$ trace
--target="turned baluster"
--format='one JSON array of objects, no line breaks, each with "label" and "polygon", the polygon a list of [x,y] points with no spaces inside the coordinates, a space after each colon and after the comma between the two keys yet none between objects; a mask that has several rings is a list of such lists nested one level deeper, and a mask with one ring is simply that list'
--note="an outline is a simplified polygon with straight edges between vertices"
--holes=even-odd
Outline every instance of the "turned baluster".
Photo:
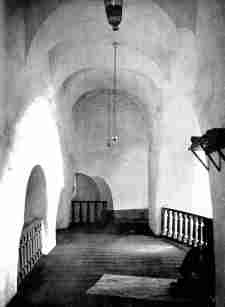
[{"label": "turned baluster", "polygon": [[101,222],[102,216],[102,212],[103,206],[102,202],[98,202],[97,205],[97,222]]},{"label": "turned baluster", "polygon": [[38,260],[40,258],[42,246],[41,243],[42,245],[41,238],[41,224],[39,224],[38,231]]},{"label": "turned baluster", "polygon": [[29,270],[28,265],[29,258],[28,243],[28,233],[26,233],[25,236],[25,240],[24,244],[25,250],[25,258],[24,273],[25,275],[28,274]]},{"label": "turned baluster", "polygon": [[22,245],[23,243],[23,273],[24,271],[23,275],[24,274],[26,273],[24,272],[26,267],[26,265],[27,259],[26,261],[27,256],[26,247],[25,236],[23,235],[22,241],[23,241]]},{"label": "turned baluster", "polygon": [[24,239],[26,238],[23,238],[22,243],[22,272],[24,275],[24,270],[26,266],[26,247]]},{"label": "turned baluster", "polygon": [[82,218],[81,222],[83,223],[87,223],[87,203],[86,202],[82,202]]},{"label": "turned baluster", "polygon": [[208,246],[210,238],[209,235],[209,221],[207,220],[205,220],[203,232],[204,238],[204,245],[207,246]]},{"label": "turned baluster", "polygon": [[195,247],[199,245],[199,219],[197,215],[194,220],[194,245]]},{"label": "turned baluster", "polygon": [[169,210],[169,224],[168,237],[172,237],[173,235],[173,211],[171,210]]},{"label": "turned baluster", "polygon": [[175,210],[174,215],[174,227],[173,238],[176,240],[178,237],[178,214]]},{"label": "turned baluster", "polygon": [[76,223],[80,223],[81,219],[80,215],[81,215],[80,213],[81,207],[79,202],[74,202],[73,208],[74,210],[74,218],[73,222]]},{"label": "turned baluster", "polygon": [[83,219],[82,214],[82,203],[80,200],[79,205],[79,223],[82,223]]},{"label": "turned baluster", "polygon": [[34,261],[34,226],[31,231],[31,264],[33,268],[35,262]]},{"label": "turned baluster", "polygon": [[39,257],[39,223],[36,227],[36,261],[38,261]]},{"label": "turned baluster", "polygon": [[193,240],[194,226],[194,220],[192,215],[189,215],[189,235],[188,244],[191,245],[193,244]]},{"label": "turned baluster", "polygon": [[72,205],[71,216],[71,224],[77,223],[76,222],[76,217],[77,219],[76,214],[76,203],[72,201]]},{"label": "turned baluster", "polygon": [[30,270],[32,270],[33,262],[33,255],[32,242],[32,238],[33,240],[32,235],[32,229],[30,232],[30,245],[29,243],[30,247]]},{"label": "turned baluster", "polygon": [[38,224],[37,235],[37,261],[39,259],[40,255],[40,248],[41,250],[40,241],[40,228]]},{"label": "turned baluster", "polygon": [[18,275],[18,279],[17,281],[18,285],[19,285],[21,281],[21,277],[22,263],[22,246],[20,241],[19,252],[19,262]]},{"label": "turned baluster", "polygon": [[28,233],[28,242],[27,246],[28,250],[28,272],[32,271],[31,270],[31,255],[32,257],[31,252],[31,235],[29,231]]},{"label": "turned baluster", "polygon": [[95,223],[97,223],[98,219],[98,202],[94,202],[94,211],[95,219]]},{"label": "turned baluster", "polygon": [[23,242],[21,239],[20,244],[20,250],[19,248],[20,256],[20,263],[19,261],[20,265],[20,272],[23,266],[24,258],[23,243]]},{"label": "turned baluster", "polygon": [[184,233],[183,242],[186,243],[188,242],[188,226],[189,222],[188,215],[186,214],[184,214]]},{"label": "turned baluster", "polygon": [[21,281],[21,273],[19,271],[18,276],[17,283],[17,287],[19,287],[21,283],[22,279]]},{"label": "turned baluster", "polygon": [[91,202],[90,204],[89,211],[90,209],[89,213],[91,214],[89,214],[90,218],[90,223],[94,223],[95,221],[95,206],[94,202]]},{"label": "turned baluster", "polygon": [[163,236],[167,236],[168,230],[168,210],[165,208],[163,211],[163,229],[162,234]]},{"label": "turned baluster", "polygon": [[35,226],[34,233],[34,254],[35,264],[37,261],[37,226]]},{"label": "turned baluster", "polygon": [[41,235],[41,222],[39,225],[39,237],[38,235],[39,239],[39,259],[41,256],[42,248]]},{"label": "turned baluster", "polygon": [[200,246],[203,246],[205,242],[204,241],[204,226],[205,226],[203,218],[200,218],[200,235],[199,242]]},{"label": "turned baluster", "polygon": [[92,223],[92,215],[91,217],[92,212],[91,211],[92,203],[90,200],[88,203],[88,215],[87,213],[88,219],[88,223]]},{"label": "turned baluster", "polygon": [[33,230],[33,253],[34,265],[36,262],[36,225]]},{"label": "turned baluster", "polygon": [[183,237],[183,214],[181,211],[178,216],[179,218],[179,224],[178,239],[180,241],[182,241]]}]

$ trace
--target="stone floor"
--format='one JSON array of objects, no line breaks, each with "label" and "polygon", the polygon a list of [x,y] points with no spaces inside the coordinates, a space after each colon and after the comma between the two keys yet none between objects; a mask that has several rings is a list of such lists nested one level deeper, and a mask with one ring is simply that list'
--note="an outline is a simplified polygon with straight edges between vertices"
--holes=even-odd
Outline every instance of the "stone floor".
[{"label": "stone floor", "polygon": [[87,297],[86,292],[104,273],[113,274],[143,276],[176,278],[178,275],[178,269],[187,251],[187,249],[175,245],[162,239],[147,234],[143,235],[126,232],[119,234],[111,229],[104,229],[80,227],[76,227],[71,229],[57,232],[57,245],[49,255],[42,257],[37,265],[25,281],[22,288],[7,307],[20,306],[83,306],[97,307],[95,300],[91,300]]}]

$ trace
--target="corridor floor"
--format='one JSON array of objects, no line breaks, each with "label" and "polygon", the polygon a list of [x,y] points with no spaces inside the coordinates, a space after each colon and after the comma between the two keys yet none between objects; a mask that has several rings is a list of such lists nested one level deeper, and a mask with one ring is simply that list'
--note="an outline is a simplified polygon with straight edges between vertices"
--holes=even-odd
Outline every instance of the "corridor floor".
[{"label": "corridor floor", "polygon": [[118,234],[112,232],[104,231],[104,229],[90,231],[84,228],[73,228],[71,229],[57,232],[57,246],[53,249],[49,255],[42,257],[31,274],[29,275],[22,288],[10,303],[8,307],[19,306],[61,306],[94,307],[96,303],[90,301],[85,293],[87,289],[93,285],[104,273],[158,277],[177,277],[178,273],[178,269],[186,253],[186,249],[169,243],[164,240],[149,235],[131,234],[124,233]]}]

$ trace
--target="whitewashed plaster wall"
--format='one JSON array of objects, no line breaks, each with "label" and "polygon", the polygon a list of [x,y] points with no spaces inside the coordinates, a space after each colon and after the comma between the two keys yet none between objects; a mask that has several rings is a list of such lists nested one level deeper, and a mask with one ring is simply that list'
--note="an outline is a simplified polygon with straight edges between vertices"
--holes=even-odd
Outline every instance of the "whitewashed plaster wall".
[{"label": "whitewashed plaster wall", "polygon": [[[35,2],[30,8],[16,8],[7,20],[7,44],[1,48],[0,68],[5,71],[5,50],[7,55],[7,74],[1,75],[1,88],[6,90],[6,95],[0,103],[1,143],[1,163],[2,177],[6,178],[4,174],[7,158],[16,139],[16,123],[22,116],[25,109],[37,97],[47,97],[55,108],[53,117],[57,125],[55,132],[59,133],[62,153],[61,157],[65,183],[58,212],[57,228],[67,227],[70,219],[70,204],[74,173],[79,170],[80,157],[79,138],[75,131],[76,123],[73,116],[72,108],[82,95],[87,92],[111,88],[112,80],[112,41],[116,39],[120,42],[119,54],[119,88],[143,105],[148,118],[148,184],[148,198],[150,226],[158,234],[160,226],[160,207],[165,206],[181,209],[212,217],[207,173],[196,162],[187,149],[191,135],[199,135],[207,129],[224,125],[224,110],[223,106],[224,90],[224,40],[223,36],[224,24],[223,7],[220,1],[200,0],[196,2],[190,1],[179,1],[179,5],[172,1],[152,1],[142,0],[138,2],[131,0],[127,3],[121,28],[117,34],[113,33],[107,23],[102,1],[68,1],[60,3],[52,0]],[[224,260],[225,248],[220,246],[225,237],[224,220],[224,171],[218,174],[211,168],[210,176],[215,222],[218,306],[222,306],[225,281],[224,271],[225,265]],[[1,299],[4,304],[15,291],[15,283],[10,281],[7,287],[8,280],[15,280],[15,266],[11,277],[7,276],[8,264],[1,260],[2,272],[6,273],[1,284]],[[200,191],[208,191],[208,195],[202,200]],[[1,27],[1,44],[4,39],[4,27]],[[18,246],[14,240],[14,250],[18,250]],[[123,208],[122,200],[117,209]],[[5,211],[2,216],[7,219],[7,215]],[[6,76],[6,88],[3,76]],[[22,208],[20,213],[22,226]],[[111,192],[118,195],[118,190]],[[123,181],[122,173],[119,180]]]},{"label": "whitewashed plaster wall", "polygon": [[[48,253],[56,244],[55,230],[56,218],[59,196],[64,183],[62,155],[57,125],[55,119],[55,109],[51,99],[46,94],[46,83],[43,83],[43,79],[36,76],[32,79],[25,64],[25,28],[23,11],[19,8],[13,16],[4,15],[5,9],[1,3],[0,11],[1,15],[0,54],[1,78],[0,127],[0,145],[1,149],[0,168],[0,196],[5,206],[1,206],[0,215],[0,243],[3,248],[0,257],[0,306],[5,306],[17,290],[17,275],[20,237],[24,223],[26,194],[28,181],[32,169],[39,164],[43,170],[47,185],[46,194],[45,222],[42,230],[43,244],[43,253]],[[34,79],[35,86],[31,85]],[[54,147],[54,155],[51,154]]]},{"label": "whitewashed plaster wall", "polygon": [[[208,192],[203,209],[198,206],[198,188],[193,188],[197,183],[199,178],[204,178],[202,189],[209,191],[207,177],[201,169],[197,170],[193,159],[187,151],[189,137],[201,133],[195,109],[196,96],[195,91],[198,66],[198,57],[195,34],[195,21],[196,7],[192,0],[188,5],[183,3],[187,9],[181,19],[178,13],[182,9],[182,5],[178,7],[172,2],[166,6],[161,2],[141,1],[137,7],[135,1],[130,1],[124,12],[124,19],[118,34],[112,33],[107,23],[102,2],[98,0],[85,3],[81,1],[63,3],[57,6],[55,1],[50,1],[49,5],[41,1],[41,5],[34,4],[31,11],[32,18],[27,18],[26,22],[30,25],[28,38],[26,42],[28,55],[27,62],[34,79],[42,80],[45,86],[49,83],[57,94],[58,122],[64,156],[64,169],[66,185],[63,194],[58,214],[58,227],[66,227],[69,221],[70,201],[72,190],[73,173],[79,170],[78,164],[80,163],[79,140],[74,132],[74,123],[71,110],[75,102],[85,93],[91,91],[111,88],[112,78],[112,41],[116,39],[120,42],[119,51],[119,85],[120,89],[135,97],[143,104],[148,115],[149,127],[148,131],[149,145],[148,161],[149,165],[148,178],[149,185],[147,202],[150,207],[150,223],[155,232],[159,232],[160,224],[160,207],[165,206],[180,208],[181,204],[186,209],[204,215],[211,216],[210,198]],[[125,204],[121,199],[117,203],[117,209],[127,208],[132,205]],[[160,182],[168,182],[167,188]],[[111,194],[119,195],[118,190]],[[193,119],[185,122],[186,117]],[[122,182],[123,176],[119,175]]]}]

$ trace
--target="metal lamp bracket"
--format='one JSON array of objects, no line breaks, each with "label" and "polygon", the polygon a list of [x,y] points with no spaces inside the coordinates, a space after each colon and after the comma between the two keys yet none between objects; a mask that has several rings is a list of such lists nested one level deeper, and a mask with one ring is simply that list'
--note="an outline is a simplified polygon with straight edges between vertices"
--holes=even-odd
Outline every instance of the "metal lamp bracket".
[{"label": "metal lamp bracket", "polygon": [[[221,171],[222,167],[222,160],[225,161],[225,155],[222,150],[225,146],[225,129],[223,128],[213,128],[215,129],[208,130],[204,136],[200,137],[192,137],[193,141],[192,140],[192,144],[189,148],[189,149],[205,168],[205,169],[209,171],[210,166],[210,162],[218,171]],[[208,165],[205,163],[197,153],[198,148],[199,149],[203,151],[204,151],[208,159]]]}]

